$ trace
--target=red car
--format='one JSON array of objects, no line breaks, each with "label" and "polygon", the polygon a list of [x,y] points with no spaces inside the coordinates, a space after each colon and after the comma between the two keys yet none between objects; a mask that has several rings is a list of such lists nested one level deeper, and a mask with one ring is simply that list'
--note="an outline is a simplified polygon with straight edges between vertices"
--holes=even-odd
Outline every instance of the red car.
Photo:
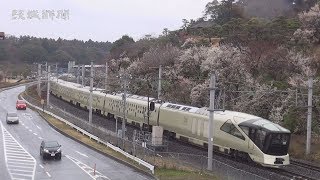
[{"label": "red car", "polygon": [[16,104],[16,108],[17,110],[21,109],[26,110],[27,105],[26,105],[25,101],[21,100],[17,100]]}]

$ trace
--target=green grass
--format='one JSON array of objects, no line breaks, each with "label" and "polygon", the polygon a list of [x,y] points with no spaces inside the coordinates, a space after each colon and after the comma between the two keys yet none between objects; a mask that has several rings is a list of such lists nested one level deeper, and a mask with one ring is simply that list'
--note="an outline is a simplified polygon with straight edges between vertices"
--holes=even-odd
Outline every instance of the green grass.
[{"label": "green grass", "polygon": [[179,170],[162,168],[158,168],[160,169],[156,169],[155,173],[156,177],[160,179],[161,180],[183,180],[217,180],[220,179],[216,176],[204,173],[199,172],[195,172]]}]

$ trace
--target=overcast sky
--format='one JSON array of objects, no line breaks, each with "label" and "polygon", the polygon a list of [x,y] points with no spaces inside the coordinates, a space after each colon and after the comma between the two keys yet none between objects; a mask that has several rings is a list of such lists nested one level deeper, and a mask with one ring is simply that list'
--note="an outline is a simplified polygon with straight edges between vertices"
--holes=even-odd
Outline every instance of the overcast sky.
[{"label": "overcast sky", "polygon": [[182,26],[182,19],[196,19],[202,16],[206,4],[213,0],[5,0],[0,7],[0,31],[16,36],[27,35],[39,37],[73,39],[77,39],[86,40],[91,39],[95,41],[108,41],[112,42],[120,38],[122,35],[127,34],[137,40],[147,34],[159,35],[165,27],[170,30],[174,30]]}]

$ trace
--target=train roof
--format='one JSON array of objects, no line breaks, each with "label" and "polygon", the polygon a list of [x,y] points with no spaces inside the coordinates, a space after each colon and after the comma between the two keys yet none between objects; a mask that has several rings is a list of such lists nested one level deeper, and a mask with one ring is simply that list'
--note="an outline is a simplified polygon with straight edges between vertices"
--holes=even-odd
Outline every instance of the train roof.
[{"label": "train roof", "polygon": [[[161,106],[165,108],[177,110],[184,111],[205,116],[209,116],[209,114],[208,107],[203,107],[201,108],[184,105],[172,103],[165,103]],[[226,117],[222,119],[233,119],[238,123],[239,123],[255,118],[259,118],[256,116],[240,112],[232,111],[224,110],[226,111],[216,111],[215,110],[214,115],[218,116],[222,116]]]},{"label": "train roof", "polygon": [[[80,84],[75,83],[62,80],[59,79],[57,83],[63,84],[64,86],[75,89],[85,92],[89,93],[90,91],[90,87],[88,86],[83,86]],[[92,88],[94,89],[93,94],[104,96],[106,96],[110,95],[115,96],[122,99],[123,93],[104,93],[105,90],[100,88]],[[131,98],[131,99],[143,101],[147,102],[148,101],[148,97],[144,96],[141,96],[127,93],[127,99]],[[150,102],[154,101],[157,101],[157,99],[150,97],[149,96],[149,100]],[[54,81],[56,82],[56,78]]]}]

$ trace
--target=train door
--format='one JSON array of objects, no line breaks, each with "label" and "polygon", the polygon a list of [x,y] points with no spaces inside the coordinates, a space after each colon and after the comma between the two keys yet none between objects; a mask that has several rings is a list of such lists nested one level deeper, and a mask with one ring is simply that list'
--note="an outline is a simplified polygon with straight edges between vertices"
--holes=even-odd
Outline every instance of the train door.
[{"label": "train door", "polygon": [[198,126],[197,127],[197,135],[200,136],[201,136],[201,132],[204,128],[203,127],[203,120],[202,119],[198,119],[197,122]]},{"label": "train door", "polygon": [[197,125],[197,119],[193,118],[192,121],[192,134],[196,134],[197,127],[198,123]]}]

